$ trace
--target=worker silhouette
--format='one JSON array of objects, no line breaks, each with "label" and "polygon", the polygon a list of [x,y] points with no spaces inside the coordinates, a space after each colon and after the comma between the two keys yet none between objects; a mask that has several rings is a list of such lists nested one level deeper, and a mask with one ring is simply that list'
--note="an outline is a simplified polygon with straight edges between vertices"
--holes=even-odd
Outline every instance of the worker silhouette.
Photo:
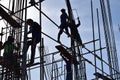
[{"label": "worker silhouette", "polygon": [[18,42],[16,47],[14,43],[14,38],[12,36],[8,36],[8,39],[3,45],[4,52],[3,55],[5,61],[9,61],[13,63],[16,62],[15,56],[13,52],[15,51],[13,50],[19,50],[20,48],[20,44]]},{"label": "worker silhouette", "polygon": [[28,2],[32,5],[35,5],[35,0],[30,0],[30,2]]},{"label": "worker silhouette", "polygon": [[63,32],[64,28],[68,36],[70,35],[68,29],[68,24],[67,26],[68,20],[69,19],[67,14],[65,10],[66,9],[61,9],[62,14],[61,14],[60,18],[61,22],[60,27],[59,25],[60,30],[58,34],[58,42],[60,42],[60,37]]},{"label": "worker silhouette", "polygon": [[72,33],[71,34],[74,39],[83,47],[84,47],[84,45],[82,41],[79,33],[77,28],[81,25],[79,18],[78,16],[77,20],[78,18],[78,25],[77,23],[76,25],[74,20],[72,20],[70,27],[71,25],[70,29],[71,27]]},{"label": "worker silhouette", "polygon": [[1,48],[2,49],[4,49],[3,58],[3,62],[4,60],[3,65],[4,65],[10,69],[13,70],[15,75],[18,76],[20,73],[19,68],[18,70],[19,66],[19,63],[17,61],[18,56],[15,52],[14,54],[14,50],[17,50],[17,52],[20,48],[20,43],[17,43],[17,45],[14,44],[14,40],[13,36],[8,36],[8,38],[6,42],[5,42]]},{"label": "worker silhouette", "polygon": [[[35,54],[36,46],[41,40],[41,27],[38,23],[33,21],[32,19],[28,19],[26,23],[30,26],[28,34],[31,33],[32,33],[32,38],[29,38],[27,42],[27,49],[26,52],[31,44],[31,56],[30,63],[28,65],[35,63],[34,62]],[[30,40],[29,41],[29,39],[30,39]]]},{"label": "worker silhouette", "polygon": [[73,61],[71,56],[71,59],[67,59],[64,55],[60,54],[64,61],[65,61],[66,65],[66,69],[67,75],[66,76],[66,80],[73,80],[72,77],[72,67]]}]

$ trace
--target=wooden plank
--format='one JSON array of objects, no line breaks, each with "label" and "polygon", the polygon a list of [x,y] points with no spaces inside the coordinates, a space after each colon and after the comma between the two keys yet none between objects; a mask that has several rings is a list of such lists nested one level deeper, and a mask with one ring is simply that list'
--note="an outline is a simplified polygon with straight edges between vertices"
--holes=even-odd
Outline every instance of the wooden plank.
[{"label": "wooden plank", "polygon": [[104,80],[113,80],[115,79],[111,79],[106,76],[105,76],[102,74],[97,72],[93,74],[95,75],[95,76]]},{"label": "wooden plank", "polygon": [[27,64],[26,67],[29,67],[34,66],[40,64],[38,61],[37,63],[31,64]]},{"label": "wooden plank", "polygon": [[17,22],[15,22],[17,21],[13,19],[1,6],[0,8],[0,16],[8,22],[12,27],[17,28],[21,28],[20,24]]}]

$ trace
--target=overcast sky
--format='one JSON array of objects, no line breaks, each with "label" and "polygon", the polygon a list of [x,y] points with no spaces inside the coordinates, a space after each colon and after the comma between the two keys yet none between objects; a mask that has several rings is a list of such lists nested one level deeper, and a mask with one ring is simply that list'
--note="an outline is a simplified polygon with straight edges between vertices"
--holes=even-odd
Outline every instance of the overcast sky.
[{"label": "overcast sky", "polygon": [[[72,8],[75,16],[75,20],[78,17],[79,17],[81,21],[81,25],[78,29],[82,39],[84,43],[92,40],[92,27],[91,14],[90,9],[91,11],[90,5],[90,1],[92,0],[70,0],[71,2]],[[60,9],[63,8],[67,9],[65,2],[65,0],[46,0],[42,2],[42,11],[52,19],[56,24],[60,25],[60,13],[61,15]],[[120,51],[119,47],[120,43],[119,38],[120,40],[120,34],[118,24],[120,24],[120,0],[108,0],[110,1],[112,17],[114,30],[117,50],[119,61],[120,63]],[[55,25],[42,15],[42,31],[49,35],[55,39],[57,39],[57,35],[59,30]],[[56,45],[58,45],[57,43],[53,41],[48,38],[46,38],[43,34],[43,36],[45,39],[45,46],[47,46],[49,50],[49,52],[53,52],[58,51],[55,48]],[[28,18],[31,18],[36,21],[39,22],[39,11],[37,10],[33,7],[32,7],[28,9]],[[100,5],[99,0],[93,0],[94,11],[94,15],[95,25],[97,28],[96,15],[97,17],[96,12],[97,7],[99,11],[99,15],[101,15]],[[70,38],[66,37],[68,36],[64,34],[62,34],[61,38],[61,42],[65,45],[69,47],[70,45]],[[6,6],[7,6],[6,3],[10,1],[8,0],[1,0],[0,3]],[[100,17],[100,26],[103,27],[101,16]],[[96,29],[96,39],[98,38],[97,31]],[[91,80],[93,78],[92,76]],[[103,33],[105,32],[100,32]],[[88,47],[89,48],[90,44]],[[35,79],[38,80],[40,79]],[[37,1],[39,0],[35,0]],[[77,10],[77,14],[76,12]],[[88,80],[90,80],[89,78]],[[77,15],[78,13],[78,16]]]}]

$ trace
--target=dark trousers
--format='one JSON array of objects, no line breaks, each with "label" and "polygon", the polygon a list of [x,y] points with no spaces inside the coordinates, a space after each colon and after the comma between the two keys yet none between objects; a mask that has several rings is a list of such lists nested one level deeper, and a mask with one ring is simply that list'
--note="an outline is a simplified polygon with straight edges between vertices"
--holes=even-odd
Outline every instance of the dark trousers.
[{"label": "dark trousers", "polygon": [[[69,35],[68,27],[66,26],[62,27],[60,27],[60,30],[58,34],[58,41],[60,41],[60,37],[63,32],[64,28],[65,30],[67,35]],[[62,25],[61,24],[61,26],[62,26]]]},{"label": "dark trousers", "polygon": [[35,54],[36,46],[37,44],[35,40],[34,39],[27,42],[27,47],[26,54],[30,45],[31,45],[31,56],[30,63],[33,64],[34,62]]},{"label": "dark trousers", "polygon": [[80,36],[79,33],[75,33],[77,34],[74,34],[74,39],[76,39],[79,43],[81,46],[83,44]]},{"label": "dark trousers", "polygon": [[67,70],[66,80],[72,80],[72,75],[73,77],[72,72],[72,67],[70,62],[68,61],[66,61],[66,72]]}]

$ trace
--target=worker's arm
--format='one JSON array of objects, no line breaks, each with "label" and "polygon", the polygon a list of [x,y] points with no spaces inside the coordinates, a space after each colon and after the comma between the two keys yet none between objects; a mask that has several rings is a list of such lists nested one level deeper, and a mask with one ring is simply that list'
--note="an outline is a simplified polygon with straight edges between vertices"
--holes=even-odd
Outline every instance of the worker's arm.
[{"label": "worker's arm", "polygon": [[3,44],[1,40],[0,43],[0,50],[3,49]]},{"label": "worker's arm", "polygon": [[79,19],[79,17],[77,18],[78,20],[78,24],[75,26],[78,27],[82,24],[81,23]]},{"label": "worker's arm", "polygon": [[67,62],[68,62],[66,58],[61,54],[60,54],[64,61]]},{"label": "worker's arm", "polygon": [[17,43],[17,46],[13,45],[13,46],[15,50],[19,50],[21,45],[19,44],[21,43]]},{"label": "worker's arm", "polygon": [[32,33],[32,27],[30,25],[29,30],[27,33],[27,34]]}]

